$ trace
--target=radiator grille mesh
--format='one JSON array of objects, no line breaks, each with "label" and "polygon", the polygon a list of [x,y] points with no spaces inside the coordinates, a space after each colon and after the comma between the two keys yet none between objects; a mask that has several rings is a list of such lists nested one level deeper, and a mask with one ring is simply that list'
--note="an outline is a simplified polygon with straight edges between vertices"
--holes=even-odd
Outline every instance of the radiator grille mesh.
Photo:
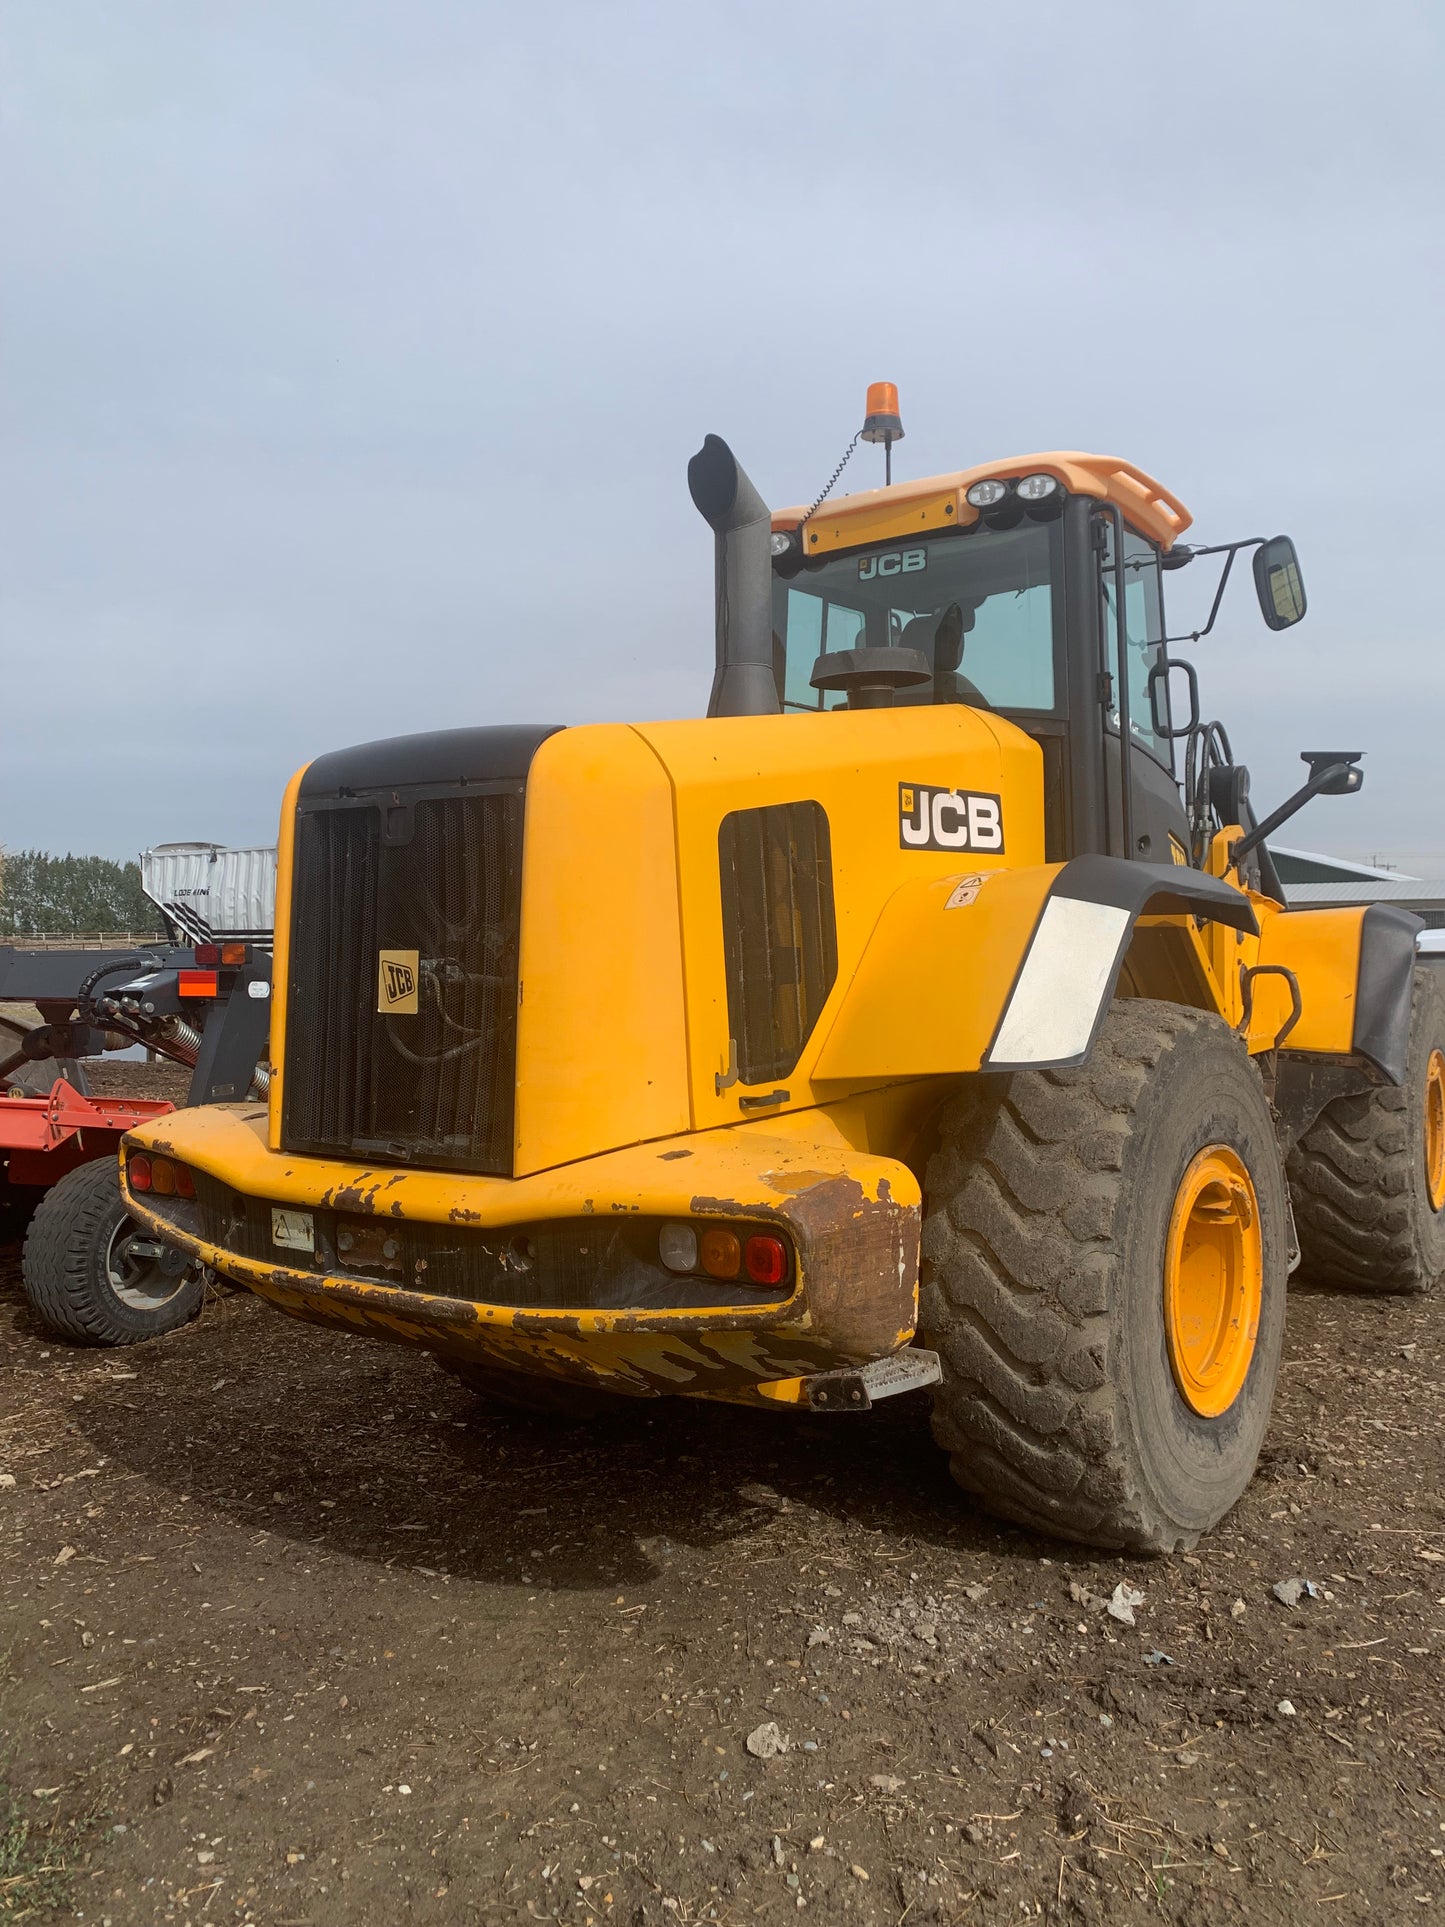
[{"label": "radiator grille mesh", "polygon": [[[370,800],[304,809],[298,818],[287,1007],[283,1140],[286,1149],[499,1174],[511,1172],[523,796],[514,788],[504,793],[431,795],[397,806]],[[415,1013],[383,1014],[378,1008],[382,952],[415,955]]]}]

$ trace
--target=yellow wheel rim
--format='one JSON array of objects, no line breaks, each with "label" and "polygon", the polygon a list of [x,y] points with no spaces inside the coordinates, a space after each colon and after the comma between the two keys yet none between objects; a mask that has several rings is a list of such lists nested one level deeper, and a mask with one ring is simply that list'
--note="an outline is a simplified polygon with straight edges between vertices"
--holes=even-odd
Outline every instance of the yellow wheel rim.
[{"label": "yellow wheel rim", "polygon": [[1425,1149],[1428,1193],[1432,1210],[1438,1212],[1445,1208],[1445,1055],[1438,1047],[1431,1054],[1427,1068],[1425,1098]]},{"label": "yellow wheel rim", "polygon": [[[1171,1216],[1165,1258],[1164,1293],[1165,1323],[1171,1369],[1181,1396],[1192,1411],[1206,1418],[1218,1417],[1233,1405],[1247,1378],[1258,1335],[1263,1293],[1263,1251],[1257,1196],[1245,1163],[1229,1147],[1213,1144],[1195,1155],[1180,1181]],[[1445,1062],[1441,1063],[1441,1157],[1445,1164]]]}]

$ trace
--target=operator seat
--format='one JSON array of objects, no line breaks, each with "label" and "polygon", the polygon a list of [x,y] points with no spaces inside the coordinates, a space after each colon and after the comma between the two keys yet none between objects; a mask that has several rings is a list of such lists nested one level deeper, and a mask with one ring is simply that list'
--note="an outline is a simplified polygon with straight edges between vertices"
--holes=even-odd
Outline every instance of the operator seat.
[{"label": "operator seat", "polygon": [[955,601],[934,614],[914,617],[905,625],[899,637],[899,646],[919,650],[934,669],[933,683],[917,689],[898,691],[894,703],[942,703],[955,702],[986,709],[991,706],[977,686],[959,672],[965,644],[965,615],[959,603]]}]

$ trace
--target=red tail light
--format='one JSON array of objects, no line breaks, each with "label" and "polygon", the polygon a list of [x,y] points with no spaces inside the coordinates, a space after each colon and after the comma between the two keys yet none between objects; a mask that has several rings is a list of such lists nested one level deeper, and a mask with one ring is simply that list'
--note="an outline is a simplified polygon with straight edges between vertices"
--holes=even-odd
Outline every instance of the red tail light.
[{"label": "red tail light", "polygon": [[152,1182],[151,1164],[149,1158],[143,1154],[137,1153],[130,1156],[127,1166],[127,1173],[129,1184],[132,1190],[143,1193],[150,1191]]},{"label": "red tail light", "polygon": [[222,962],[221,946],[213,943],[195,945],[194,955],[196,964],[201,966],[214,967]]},{"label": "red tail light", "polygon": [[755,1234],[747,1239],[744,1256],[746,1273],[751,1282],[760,1285],[779,1285],[786,1279],[788,1267],[787,1249],[780,1238],[764,1234]]},{"label": "red tail light", "polygon": [[195,1187],[193,1175],[187,1167],[177,1163],[174,1168],[176,1194],[181,1197],[191,1199],[195,1198]]}]

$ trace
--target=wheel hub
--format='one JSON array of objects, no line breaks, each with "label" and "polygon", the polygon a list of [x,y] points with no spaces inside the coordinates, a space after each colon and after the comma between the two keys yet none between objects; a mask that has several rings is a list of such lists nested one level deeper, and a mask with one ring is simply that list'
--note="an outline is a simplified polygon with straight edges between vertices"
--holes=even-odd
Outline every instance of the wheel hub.
[{"label": "wheel hub", "polygon": [[1431,1054],[1427,1067],[1425,1097],[1425,1152],[1428,1196],[1432,1210],[1438,1212],[1445,1208],[1445,1055],[1438,1047]]},{"label": "wheel hub", "polygon": [[[1166,1245],[1164,1283],[1165,1326],[1171,1369],[1181,1396],[1194,1413],[1210,1419],[1227,1412],[1244,1386],[1255,1351],[1263,1298],[1263,1249],[1257,1197],[1248,1170],[1235,1151],[1221,1144],[1202,1149],[1190,1162],[1177,1188]],[[1442,1166],[1445,1162],[1445,1064],[1442,1060]]]},{"label": "wheel hub", "polygon": [[185,1254],[158,1241],[127,1216],[113,1231],[105,1256],[106,1276],[118,1299],[133,1310],[150,1313],[161,1308],[182,1290],[189,1279],[190,1263]]}]

